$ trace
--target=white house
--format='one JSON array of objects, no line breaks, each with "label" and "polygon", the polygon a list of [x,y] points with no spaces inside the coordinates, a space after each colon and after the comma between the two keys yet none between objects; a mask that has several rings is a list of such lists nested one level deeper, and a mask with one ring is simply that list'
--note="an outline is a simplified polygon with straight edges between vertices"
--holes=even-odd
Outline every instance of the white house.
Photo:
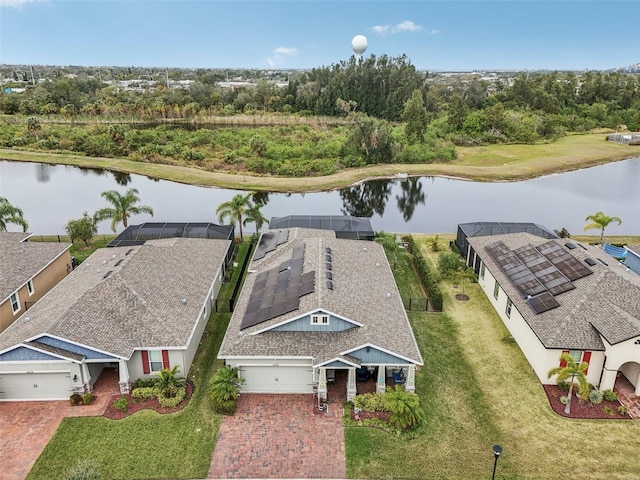
[{"label": "white house", "polygon": [[95,252],[0,335],[0,401],[68,399],[71,394],[90,391],[104,368],[117,368],[119,375],[120,392],[127,393],[133,380],[152,376],[159,370],[179,365],[180,375],[187,375],[223,279],[226,255],[231,241],[185,238],[149,240],[143,245],[100,249]]},{"label": "white house", "polygon": [[358,391],[358,380],[372,378],[376,380],[376,390],[383,393],[388,379],[394,378],[410,391],[414,390],[415,371],[423,362],[383,248],[371,241],[338,239],[333,231],[298,228],[270,230],[262,234],[250,265],[248,274],[218,356],[228,365],[239,368],[243,392],[260,393],[312,393],[317,390],[320,398],[326,398],[327,381],[341,377],[336,371],[345,372],[347,399],[351,399]]},{"label": "white house", "polygon": [[586,361],[589,365],[587,376],[589,382],[602,389],[613,389],[617,375],[623,375],[635,386],[636,395],[640,395],[640,277],[627,269],[598,248],[582,244],[566,239],[551,239],[528,233],[516,233],[468,237],[468,250],[463,252],[468,264],[476,266],[479,274],[479,284],[483,290],[543,384],[554,384],[556,379],[547,377],[548,370],[559,365],[559,357],[564,352],[570,353],[576,361]]}]

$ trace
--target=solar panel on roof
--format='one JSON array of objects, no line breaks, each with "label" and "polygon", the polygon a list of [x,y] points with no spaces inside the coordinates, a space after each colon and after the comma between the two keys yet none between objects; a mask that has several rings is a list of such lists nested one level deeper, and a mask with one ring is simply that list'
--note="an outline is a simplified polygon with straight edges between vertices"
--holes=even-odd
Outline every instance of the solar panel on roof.
[{"label": "solar panel on roof", "polygon": [[554,295],[559,294],[576,288],[560,271],[556,266],[552,264],[549,260],[536,249],[532,245],[528,244],[514,250],[513,252],[533,274],[542,285]]},{"label": "solar panel on roof", "polygon": [[555,298],[549,292],[545,292],[535,296],[527,299],[527,302],[536,314],[542,313],[557,307],[560,305]]},{"label": "solar panel on roof", "polygon": [[497,241],[485,247],[487,251],[520,292],[524,296],[530,295],[532,296],[544,292],[546,289],[533,274],[502,241]]},{"label": "solar panel on roof", "polygon": [[572,281],[582,278],[593,273],[593,271],[583,264],[566,250],[562,249],[560,245],[553,241],[549,241],[536,247],[537,250],[542,254],[561,271],[563,275]]}]

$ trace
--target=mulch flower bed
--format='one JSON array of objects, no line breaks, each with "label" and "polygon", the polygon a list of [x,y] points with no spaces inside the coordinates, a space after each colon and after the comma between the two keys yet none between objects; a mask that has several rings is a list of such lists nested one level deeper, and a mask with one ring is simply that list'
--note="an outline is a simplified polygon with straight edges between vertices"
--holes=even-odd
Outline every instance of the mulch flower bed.
[{"label": "mulch flower bed", "polygon": [[[570,414],[564,414],[565,405],[560,402],[560,397],[567,396],[569,391],[561,390],[555,385],[542,385],[547,395],[551,408],[559,415],[570,418],[583,419],[625,419],[629,420],[632,418],[627,414],[623,415],[618,412],[618,408],[621,405],[619,401],[610,401],[604,400],[599,404],[595,404],[578,398],[574,390],[572,397]],[[609,414],[605,412],[605,407],[609,407],[613,412],[613,414]]]},{"label": "mulch flower bed", "polygon": [[[141,410],[152,410],[160,414],[166,414],[178,412],[184,408],[189,402],[193,393],[193,385],[190,381],[185,384],[186,394],[185,399],[175,407],[170,408],[161,406],[157,398],[141,399],[134,399],[131,394],[123,395],[114,395],[108,405],[102,416],[114,420],[118,420],[126,417]],[[124,396],[128,401],[128,408],[126,412],[121,411],[113,406],[113,402]]]},{"label": "mulch flower bed", "polygon": [[354,412],[354,410],[351,410],[351,419],[355,421],[360,421],[370,419],[377,419],[388,423],[390,419],[390,412],[376,411],[372,412],[366,411],[360,411],[357,413]]}]

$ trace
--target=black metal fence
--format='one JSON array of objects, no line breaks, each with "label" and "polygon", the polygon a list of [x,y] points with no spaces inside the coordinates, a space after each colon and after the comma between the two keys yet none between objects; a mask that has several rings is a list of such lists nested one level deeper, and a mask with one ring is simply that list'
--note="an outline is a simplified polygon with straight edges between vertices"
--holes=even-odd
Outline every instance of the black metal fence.
[{"label": "black metal fence", "polygon": [[254,248],[255,248],[256,242],[252,241],[242,264],[233,268],[241,268],[235,284],[230,298],[226,299],[216,299],[213,307],[213,311],[219,313],[229,313],[233,312],[242,282],[247,268],[251,259]]},{"label": "black metal fence", "polygon": [[435,308],[431,301],[427,298],[421,297],[403,297],[402,299],[404,306],[405,310],[410,311],[435,312],[440,312],[443,310]]}]

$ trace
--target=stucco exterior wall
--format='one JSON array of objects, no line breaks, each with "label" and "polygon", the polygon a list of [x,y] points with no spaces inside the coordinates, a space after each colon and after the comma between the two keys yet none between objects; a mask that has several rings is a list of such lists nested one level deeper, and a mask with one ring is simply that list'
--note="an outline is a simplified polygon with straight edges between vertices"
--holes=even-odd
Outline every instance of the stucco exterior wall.
[{"label": "stucco exterior wall", "polygon": [[[136,350],[127,362],[127,367],[129,374],[130,381],[135,383],[135,380],[142,378],[153,378],[157,376],[155,372],[152,372],[144,375],[141,351]],[[185,358],[184,355],[184,350],[168,350],[169,356],[169,367],[172,368],[176,365],[180,366],[178,373],[178,376],[186,376],[184,369]]]},{"label": "stucco exterior wall", "polygon": [[[508,298],[501,285],[498,294],[498,299],[494,298],[495,278],[489,270],[485,268],[484,278],[478,278],[478,282],[487,297],[509,332],[516,342],[525,356],[536,375],[542,384],[556,384],[555,378],[549,379],[547,375],[550,369],[559,366],[562,349],[547,349],[533,332],[516,306],[512,305],[510,317],[506,316],[506,310]],[[604,352],[592,351],[587,377],[590,383],[597,386],[600,382],[600,378],[604,361]]]},{"label": "stucco exterior wall", "polygon": [[67,264],[71,268],[71,262],[69,250],[66,250],[42,271],[32,278],[34,289],[33,295],[29,295],[26,282],[18,291],[18,295],[20,304],[20,310],[15,314],[13,313],[11,303],[9,298],[0,305],[0,332],[2,332],[27,310],[27,303],[31,305],[41,298],[68,274]]}]

